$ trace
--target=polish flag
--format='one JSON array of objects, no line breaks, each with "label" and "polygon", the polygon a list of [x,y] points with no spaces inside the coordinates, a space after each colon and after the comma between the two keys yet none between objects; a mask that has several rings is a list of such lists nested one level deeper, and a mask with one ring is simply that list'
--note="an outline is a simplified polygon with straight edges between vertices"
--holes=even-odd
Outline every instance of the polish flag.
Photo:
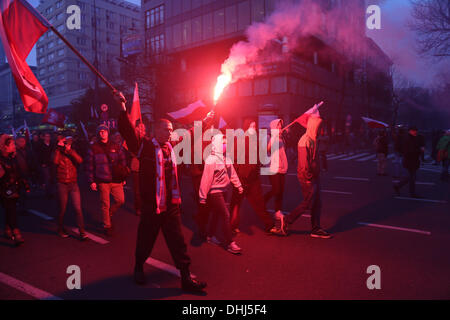
[{"label": "polish flag", "polygon": [[373,119],[365,117],[362,117],[362,118],[369,128],[374,128],[372,129],[381,128],[388,128],[389,126],[389,125],[383,122]]},{"label": "polish flag", "polygon": [[42,87],[26,62],[26,58],[37,41],[51,26],[45,18],[38,12],[25,0],[0,0],[0,37],[20,96],[26,111],[38,113],[46,113],[48,104],[48,98]]},{"label": "polish flag", "polygon": [[136,124],[136,122],[139,118],[142,121],[141,111],[139,98],[138,89],[138,85],[136,81],[135,85],[135,89],[134,92],[133,103],[130,112],[130,121],[133,126],[137,125]]},{"label": "polish flag", "polygon": [[186,107],[173,112],[169,112],[168,114],[171,119],[177,122],[184,124],[189,124],[195,121],[202,120],[207,115],[210,110],[201,100],[199,100],[191,104]]},{"label": "polish flag", "polygon": [[311,108],[309,109],[303,114],[294,121],[295,122],[299,123],[301,125],[306,128],[307,126],[308,121],[311,116],[315,116],[320,117],[319,107],[325,102],[321,101],[320,103],[316,104]]}]

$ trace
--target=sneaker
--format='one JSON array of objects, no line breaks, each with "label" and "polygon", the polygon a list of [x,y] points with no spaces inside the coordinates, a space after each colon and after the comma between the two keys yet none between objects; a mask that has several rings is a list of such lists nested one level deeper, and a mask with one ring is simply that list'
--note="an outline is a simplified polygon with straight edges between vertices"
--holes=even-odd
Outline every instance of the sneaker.
[{"label": "sneaker", "polygon": [[328,239],[332,237],[333,236],[324,230],[322,229],[318,229],[316,230],[311,232],[311,237],[316,238]]},{"label": "sneaker", "polygon": [[282,211],[277,211],[275,214],[275,226],[269,231],[273,234],[283,236],[287,236],[287,223],[284,216],[281,212]]},{"label": "sneaker", "polygon": [[187,292],[194,293],[205,293],[203,289],[207,286],[206,282],[199,281],[190,277],[186,279],[182,279],[181,284],[181,286],[182,290]]},{"label": "sneaker", "polygon": [[242,250],[234,241],[232,242],[228,245],[226,250],[231,253],[234,254],[241,254],[242,252]]},{"label": "sneaker", "polygon": [[146,280],[145,274],[143,270],[143,268],[135,268],[134,273],[134,280],[136,284],[141,285],[145,285],[147,282],[147,278]]},{"label": "sneaker", "polygon": [[69,235],[64,228],[62,228],[58,229],[58,232],[57,232],[60,237],[63,238],[68,238],[69,236]]},{"label": "sneaker", "polygon": [[221,243],[215,236],[209,237],[208,235],[207,240],[208,243],[220,246],[221,244]]}]

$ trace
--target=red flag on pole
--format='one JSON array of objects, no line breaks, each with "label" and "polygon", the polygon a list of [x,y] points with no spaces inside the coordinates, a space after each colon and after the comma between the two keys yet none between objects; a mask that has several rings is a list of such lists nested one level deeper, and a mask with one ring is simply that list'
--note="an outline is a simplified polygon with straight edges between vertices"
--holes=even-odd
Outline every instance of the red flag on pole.
[{"label": "red flag on pole", "polygon": [[52,109],[49,109],[48,113],[45,115],[42,121],[42,123],[45,123],[53,125],[58,127],[62,127],[63,128],[65,124],[66,116],[63,114],[56,111]]},{"label": "red flag on pole", "polygon": [[130,112],[130,121],[134,127],[136,125],[136,121],[139,119],[142,121],[141,111],[139,98],[138,89],[138,85],[136,81],[135,85],[135,89],[134,92],[133,103]]},{"label": "red flag on pole", "polygon": [[37,41],[51,26],[26,0],[0,0],[0,35],[7,58],[20,95],[26,111],[38,113],[45,113],[48,105],[48,99],[42,87],[26,62],[26,58]]},{"label": "red flag on pole", "polygon": [[362,118],[366,124],[367,124],[369,128],[375,128],[373,129],[380,128],[388,128],[389,126],[389,125],[383,122],[373,119],[365,117],[362,117]]},{"label": "red flag on pole", "polygon": [[320,117],[319,107],[323,104],[323,101],[319,103],[314,105],[313,107],[309,109],[303,114],[295,120],[297,122],[301,125],[306,128],[307,126],[308,120],[311,116],[315,116]]}]

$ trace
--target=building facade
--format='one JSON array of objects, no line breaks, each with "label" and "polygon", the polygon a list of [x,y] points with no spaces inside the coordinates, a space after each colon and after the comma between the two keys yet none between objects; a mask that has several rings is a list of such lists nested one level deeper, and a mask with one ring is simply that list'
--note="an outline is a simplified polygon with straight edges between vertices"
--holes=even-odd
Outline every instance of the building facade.
[{"label": "building facade", "polygon": [[[375,101],[370,101],[367,80],[380,73],[386,76],[383,86],[392,87],[389,71],[392,64],[377,45],[365,36],[365,1],[324,0],[315,2],[323,9],[322,21],[326,21],[329,14],[335,21],[333,26],[328,25],[324,37],[312,35],[300,39],[298,48],[276,61],[260,61],[261,72],[256,77],[240,80],[230,85],[221,98],[216,109],[224,115],[227,120],[238,127],[246,117],[260,118],[260,124],[267,123],[272,117],[282,117],[287,123],[319,101],[325,101],[323,112],[335,130],[344,130],[348,119],[359,119],[361,115],[371,115],[370,102],[375,105]],[[263,22],[285,2],[300,2],[291,0],[142,0],[142,7],[146,54],[157,63],[159,56],[167,57],[167,69],[174,73],[171,79],[171,97],[168,108],[173,109],[182,107],[198,99],[211,103],[214,86],[222,64],[228,56],[231,47],[239,41],[246,40],[246,30],[250,25]],[[352,35],[349,48],[342,49],[339,41],[345,36],[344,31]],[[280,57],[284,50],[280,44]]]},{"label": "building facade", "polygon": [[[140,7],[127,1],[117,0],[42,0],[37,8],[42,14],[73,46],[111,82],[120,79],[120,58],[122,54],[121,47],[122,39],[133,33],[140,34]],[[37,66],[37,76],[44,89],[49,97],[49,107],[53,108],[69,106],[71,100],[83,94],[88,87],[94,88],[95,76],[89,69],[63,42],[54,32],[49,31],[39,39],[36,46]],[[70,29],[68,21],[74,11],[70,10],[71,5],[75,5],[80,9],[81,29]]]}]

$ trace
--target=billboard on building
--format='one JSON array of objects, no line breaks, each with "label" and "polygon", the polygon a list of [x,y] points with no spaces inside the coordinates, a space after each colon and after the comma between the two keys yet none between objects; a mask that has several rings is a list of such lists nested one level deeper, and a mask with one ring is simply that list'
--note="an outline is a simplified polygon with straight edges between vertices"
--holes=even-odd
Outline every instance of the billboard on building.
[{"label": "billboard on building", "polygon": [[139,34],[131,34],[123,37],[122,42],[122,48],[123,56],[126,57],[142,53],[142,36]]}]

